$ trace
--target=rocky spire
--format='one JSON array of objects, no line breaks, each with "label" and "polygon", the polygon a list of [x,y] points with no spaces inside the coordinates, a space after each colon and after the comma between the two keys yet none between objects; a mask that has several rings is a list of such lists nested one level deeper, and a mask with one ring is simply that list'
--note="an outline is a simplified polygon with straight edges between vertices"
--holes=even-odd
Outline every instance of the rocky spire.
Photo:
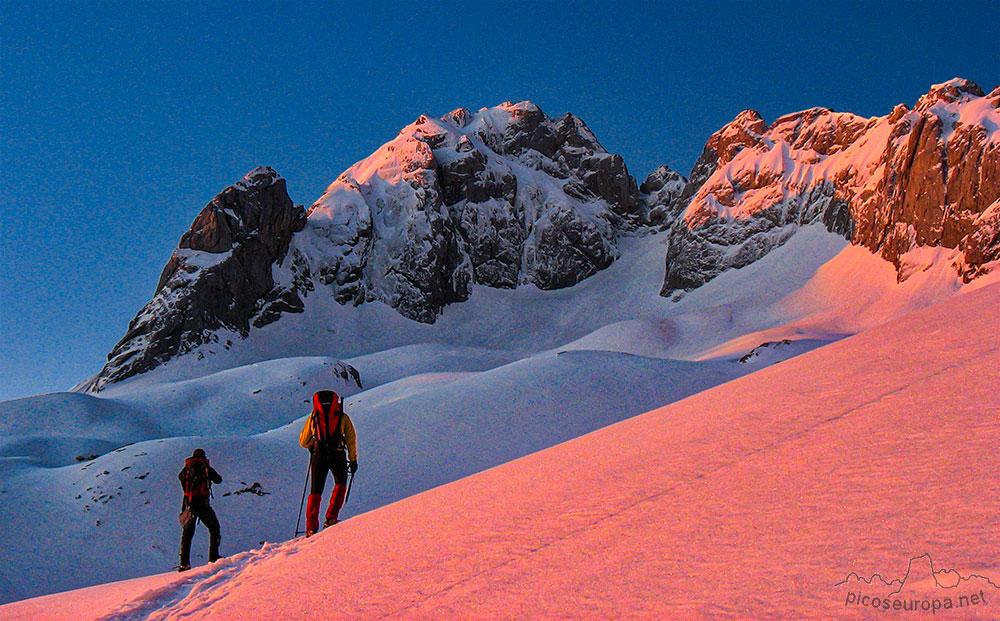
[{"label": "rocky spire", "polygon": [[197,216],[164,268],[154,296],[132,321],[126,334],[108,356],[108,363],[98,375],[85,384],[84,388],[96,391],[108,384],[152,369],[175,356],[218,338],[217,330],[223,328],[245,336],[253,323],[258,326],[284,312],[301,311],[302,303],[294,291],[276,291],[271,269],[285,258],[293,234],[305,225],[305,209],[293,204],[287,193],[284,179],[269,167],[258,167],[215,197]]}]

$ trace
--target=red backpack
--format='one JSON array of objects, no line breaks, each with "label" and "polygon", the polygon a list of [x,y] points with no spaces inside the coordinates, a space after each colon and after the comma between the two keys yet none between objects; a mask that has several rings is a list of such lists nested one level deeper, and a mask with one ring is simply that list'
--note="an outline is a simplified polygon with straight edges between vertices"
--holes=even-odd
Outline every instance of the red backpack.
[{"label": "red backpack", "polygon": [[343,435],[340,429],[340,425],[343,412],[339,396],[334,391],[320,391],[314,394],[312,415],[314,423],[315,434],[321,451],[330,452],[339,449],[343,443]]},{"label": "red backpack", "polygon": [[185,501],[190,504],[195,497],[207,497],[210,493],[210,481],[208,473],[208,463],[206,458],[200,457],[190,457],[185,460],[185,465],[180,478],[184,494]]}]

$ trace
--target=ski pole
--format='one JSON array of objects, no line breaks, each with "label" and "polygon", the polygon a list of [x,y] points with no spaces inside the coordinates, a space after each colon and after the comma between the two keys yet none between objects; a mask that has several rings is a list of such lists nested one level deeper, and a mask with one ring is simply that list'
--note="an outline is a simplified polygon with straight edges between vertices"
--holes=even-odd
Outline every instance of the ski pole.
[{"label": "ski pole", "polygon": [[302,493],[302,498],[300,501],[300,507],[295,529],[295,534],[293,538],[298,536],[302,531],[299,530],[306,491],[311,471],[311,466],[313,459],[313,454],[310,449],[310,458]]},{"label": "ski pole", "polygon": [[354,473],[351,473],[350,476],[348,488],[345,497],[344,504],[346,504],[348,499],[349,499],[351,490],[353,483],[354,477]]}]

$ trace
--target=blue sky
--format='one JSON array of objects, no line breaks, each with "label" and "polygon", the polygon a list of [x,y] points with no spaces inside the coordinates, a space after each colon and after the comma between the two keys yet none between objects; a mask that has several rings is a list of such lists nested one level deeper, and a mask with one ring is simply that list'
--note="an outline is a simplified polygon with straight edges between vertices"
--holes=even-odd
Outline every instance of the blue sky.
[{"label": "blue sky", "polygon": [[151,296],[161,269],[192,219],[213,196],[255,166],[269,164],[286,177],[292,200],[308,206],[341,171],[370,153],[422,113],[439,115],[460,106],[476,109],[509,100],[531,99],[552,116],[572,112],[585,120],[608,150],[621,153],[639,182],[661,162],[687,174],[709,135],[746,107],[760,111],[767,119],[817,105],[869,116],[887,114],[895,103],[911,104],[933,84],[958,76],[972,79],[988,90],[1000,81],[1000,2],[898,3],[851,2],[779,3],[501,3],[337,4],[283,3],[54,3],[0,1],[0,209],[0,400],[65,389],[96,372],[134,314]]}]

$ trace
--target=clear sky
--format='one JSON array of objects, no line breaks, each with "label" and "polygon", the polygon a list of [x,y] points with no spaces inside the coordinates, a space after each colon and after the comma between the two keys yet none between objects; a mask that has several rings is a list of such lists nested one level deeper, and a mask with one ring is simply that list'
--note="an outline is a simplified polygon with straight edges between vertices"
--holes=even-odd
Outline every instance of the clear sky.
[{"label": "clear sky", "polygon": [[1000,2],[937,2],[641,3],[455,2],[316,4],[301,2],[200,3],[0,2],[0,367],[0,400],[65,389],[97,372],[136,312],[151,296],[161,269],[192,219],[213,196],[257,165],[271,165],[286,178],[293,201],[308,206],[340,172],[378,147],[421,113],[440,115],[460,106],[476,109],[509,100],[531,99],[551,116],[572,112],[584,119],[608,151],[621,153],[639,182],[661,162],[687,174],[711,134],[745,108],[756,108],[767,119],[817,105],[868,116],[887,114],[895,103],[911,104],[933,84],[955,77],[971,78],[988,91],[1000,81]]}]

